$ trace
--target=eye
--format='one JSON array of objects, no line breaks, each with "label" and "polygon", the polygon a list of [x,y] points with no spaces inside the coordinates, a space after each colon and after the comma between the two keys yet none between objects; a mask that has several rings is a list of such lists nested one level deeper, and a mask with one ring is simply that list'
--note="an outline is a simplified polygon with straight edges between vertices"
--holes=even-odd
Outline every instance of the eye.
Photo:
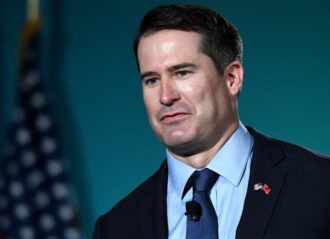
[{"label": "eye", "polygon": [[149,79],[145,79],[144,83],[147,85],[152,85],[156,84],[159,80],[158,78],[147,78]]},{"label": "eye", "polygon": [[181,78],[184,77],[188,76],[191,72],[187,70],[179,70],[181,71],[177,71],[176,74],[177,76]]}]

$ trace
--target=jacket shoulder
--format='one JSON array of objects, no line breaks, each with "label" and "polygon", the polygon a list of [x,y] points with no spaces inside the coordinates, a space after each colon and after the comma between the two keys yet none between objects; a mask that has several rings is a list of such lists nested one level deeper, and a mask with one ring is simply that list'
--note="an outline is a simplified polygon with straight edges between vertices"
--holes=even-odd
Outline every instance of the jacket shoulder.
[{"label": "jacket shoulder", "polygon": [[257,144],[259,149],[268,150],[275,150],[279,151],[280,150],[284,157],[285,157],[310,160],[319,160],[324,163],[329,165],[330,161],[330,157],[328,156],[312,150],[298,145],[293,143],[281,140],[264,134],[252,128],[247,126],[247,127]]},{"label": "jacket shoulder", "polygon": [[122,213],[124,212],[130,214],[136,213],[136,207],[140,207],[147,202],[146,199],[150,200],[154,197],[156,192],[163,188],[167,186],[167,163],[164,161],[160,168],[151,176],[142,183],[129,194],[115,205],[108,213],[103,216],[106,217],[110,217],[114,214]]},{"label": "jacket shoulder", "polygon": [[330,157],[326,155],[320,153],[306,148],[295,144],[280,140],[275,140],[281,147],[286,157],[285,161],[288,169],[291,169],[291,172],[296,172],[300,176],[303,177],[304,174],[306,178],[313,178],[318,180],[321,185],[322,183],[330,180]]},{"label": "jacket shoulder", "polygon": [[[150,177],[141,184],[128,195],[120,201],[107,213],[99,217],[96,223],[94,231],[94,239],[108,238],[104,235],[111,235],[111,238],[138,238],[136,234],[141,227],[140,222],[144,220],[144,217],[154,210],[158,210],[166,205],[167,175],[167,164],[165,160],[160,168]],[[158,208],[158,204],[163,206],[159,207]],[[132,222],[136,222],[133,225]]]},{"label": "jacket shoulder", "polygon": [[330,157],[324,154],[322,154],[318,152],[301,146],[288,142],[281,140],[276,139],[276,141],[280,144],[284,151],[287,155],[295,155],[296,157],[309,158],[307,159],[318,160],[325,160],[324,162],[330,163]]},{"label": "jacket shoulder", "polygon": [[258,165],[271,165],[276,166],[276,168],[284,170],[284,172],[288,173],[288,177],[298,178],[300,182],[308,180],[312,178],[319,182],[320,185],[326,182],[330,181],[330,157],[325,155],[303,147],[292,143],[281,140],[265,135],[250,127],[247,127],[254,139],[253,154],[259,155],[253,158],[256,160],[254,165],[258,167]]}]

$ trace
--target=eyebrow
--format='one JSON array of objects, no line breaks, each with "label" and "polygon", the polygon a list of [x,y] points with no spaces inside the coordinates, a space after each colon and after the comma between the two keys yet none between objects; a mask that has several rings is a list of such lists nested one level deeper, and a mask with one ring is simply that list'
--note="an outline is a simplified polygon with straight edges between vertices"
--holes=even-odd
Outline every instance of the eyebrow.
[{"label": "eyebrow", "polygon": [[155,75],[158,73],[151,71],[146,72],[142,73],[140,77],[142,78],[140,79],[145,79],[143,78],[150,76]]},{"label": "eyebrow", "polygon": [[196,68],[196,65],[192,63],[179,63],[181,64],[174,65],[170,67],[169,68],[170,71],[174,71],[184,68],[189,67]]},{"label": "eyebrow", "polygon": [[[192,63],[179,63],[181,64],[177,64],[169,67],[168,70],[172,72],[183,68],[189,67],[196,68],[196,65]],[[159,73],[152,71],[147,71],[149,72],[145,72],[140,75],[141,79],[142,79],[149,76],[156,75]]]}]

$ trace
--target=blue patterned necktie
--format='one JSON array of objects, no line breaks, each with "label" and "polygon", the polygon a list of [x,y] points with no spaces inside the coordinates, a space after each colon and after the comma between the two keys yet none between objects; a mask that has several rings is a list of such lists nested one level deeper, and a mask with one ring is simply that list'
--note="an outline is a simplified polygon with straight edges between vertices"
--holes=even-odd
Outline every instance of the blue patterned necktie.
[{"label": "blue patterned necktie", "polygon": [[217,217],[216,213],[209,196],[211,189],[217,180],[220,175],[206,168],[200,171],[195,171],[192,175],[190,179],[193,189],[193,200],[199,203],[202,209],[202,214],[199,220],[197,221],[192,220],[192,218],[188,216],[187,219],[187,226],[186,239],[218,239],[218,224]]}]

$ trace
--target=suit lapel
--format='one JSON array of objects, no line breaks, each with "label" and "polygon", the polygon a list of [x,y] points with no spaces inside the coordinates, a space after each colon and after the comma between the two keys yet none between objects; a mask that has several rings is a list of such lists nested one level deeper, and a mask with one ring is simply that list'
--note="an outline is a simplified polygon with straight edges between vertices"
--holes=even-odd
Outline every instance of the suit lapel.
[{"label": "suit lapel", "polygon": [[[168,237],[167,209],[167,185],[168,169],[166,160],[165,160],[159,170],[153,175],[153,179],[148,191],[145,195],[145,200],[142,207],[140,208],[141,212],[140,214],[141,216],[139,221],[141,226],[142,238],[147,239],[167,239]],[[137,234],[136,238],[140,238]]]},{"label": "suit lapel", "polygon": [[[251,238],[257,239],[262,238],[265,231],[280,193],[285,177],[285,172],[277,168],[276,166],[284,157],[283,153],[279,145],[275,141],[275,140],[261,134],[250,128],[248,128],[254,139],[253,154],[251,165],[248,189],[245,200],[244,207],[240,222],[237,229],[236,234],[236,239]],[[264,190],[254,190],[254,185],[258,183],[267,184],[271,190],[268,195]]]}]

